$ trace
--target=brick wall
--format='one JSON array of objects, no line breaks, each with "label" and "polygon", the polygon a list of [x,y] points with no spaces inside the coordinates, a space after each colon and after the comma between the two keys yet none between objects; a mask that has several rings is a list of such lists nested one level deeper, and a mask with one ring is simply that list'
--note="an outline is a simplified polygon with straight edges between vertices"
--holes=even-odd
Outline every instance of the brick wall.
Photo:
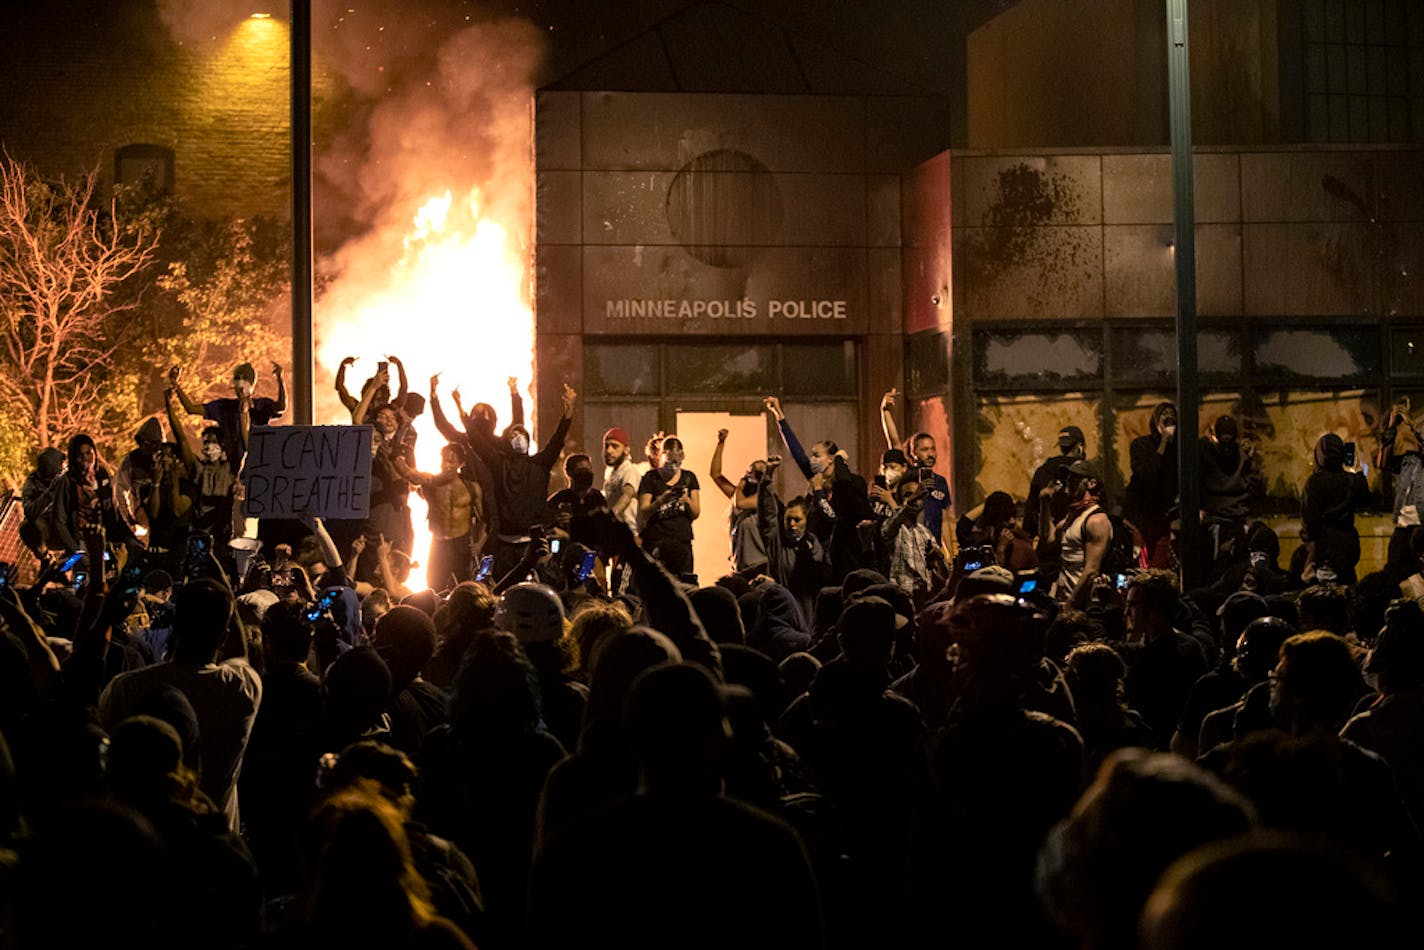
[{"label": "brick wall", "polygon": [[139,142],[173,149],[175,189],[198,214],[215,217],[260,214],[286,217],[290,203],[288,60],[288,31],[283,19],[245,20],[201,48],[179,45],[169,38],[151,0],[56,0],[7,13],[8,22],[0,41],[0,142],[13,156],[36,164],[45,174],[76,174],[99,164],[106,189],[113,179],[115,149]]}]

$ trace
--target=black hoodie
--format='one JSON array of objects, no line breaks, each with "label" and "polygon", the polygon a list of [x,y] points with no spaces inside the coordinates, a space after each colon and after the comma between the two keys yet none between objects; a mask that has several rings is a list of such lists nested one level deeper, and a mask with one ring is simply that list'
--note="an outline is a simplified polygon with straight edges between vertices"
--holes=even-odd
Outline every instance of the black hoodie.
[{"label": "black hoodie", "polygon": [[1338,581],[1353,584],[1355,567],[1360,557],[1359,537],[1354,522],[1355,513],[1369,502],[1369,491],[1363,474],[1344,470],[1344,443],[1338,435],[1327,433],[1318,440],[1315,450],[1316,471],[1307,479],[1302,494],[1302,538],[1314,543],[1314,563],[1318,568],[1327,564],[1334,568]]}]

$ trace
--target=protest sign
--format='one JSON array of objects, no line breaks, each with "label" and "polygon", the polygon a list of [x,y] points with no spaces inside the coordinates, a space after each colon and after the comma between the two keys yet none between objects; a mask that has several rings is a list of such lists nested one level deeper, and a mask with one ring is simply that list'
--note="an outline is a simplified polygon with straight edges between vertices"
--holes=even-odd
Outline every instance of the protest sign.
[{"label": "protest sign", "polygon": [[333,426],[253,426],[242,474],[245,494],[243,513],[253,518],[290,518],[305,514],[331,519],[366,518],[370,512],[372,427],[368,426],[337,425]]}]

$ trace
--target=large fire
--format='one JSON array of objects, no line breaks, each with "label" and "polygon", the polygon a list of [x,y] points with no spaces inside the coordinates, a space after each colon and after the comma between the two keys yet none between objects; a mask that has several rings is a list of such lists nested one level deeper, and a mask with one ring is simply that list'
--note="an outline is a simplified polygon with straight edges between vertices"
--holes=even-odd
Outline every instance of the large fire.
[{"label": "large fire", "polygon": [[[507,226],[483,213],[479,187],[459,196],[448,191],[428,199],[410,215],[410,228],[403,238],[399,259],[384,276],[366,275],[361,298],[336,301],[332,312],[318,312],[319,336],[316,355],[320,376],[332,378],[344,357],[357,356],[358,362],[348,371],[347,384],[354,396],[388,354],[397,356],[406,366],[411,392],[428,395],[430,376],[439,372],[442,407],[454,419],[451,391],[458,389],[465,408],[480,400],[494,406],[503,425],[508,419],[508,377],[516,377],[522,393],[529,393],[535,332],[529,298],[529,260],[524,242],[511,236]],[[414,590],[426,586],[425,567],[430,541],[424,500],[414,491],[410,498],[415,531],[413,556],[417,562],[408,584]],[[445,443],[428,410],[416,420],[418,469],[424,472],[439,472],[440,450]],[[323,423],[349,422],[339,406],[321,409]],[[526,394],[526,414],[532,422],[533,407]],[[392,366],[392,390],[397,384]]]}]

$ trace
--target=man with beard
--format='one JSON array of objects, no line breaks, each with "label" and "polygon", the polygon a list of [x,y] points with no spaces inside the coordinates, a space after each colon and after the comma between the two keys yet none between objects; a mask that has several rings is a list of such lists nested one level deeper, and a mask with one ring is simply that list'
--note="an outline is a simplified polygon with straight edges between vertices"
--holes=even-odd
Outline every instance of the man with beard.
[{"label": "man with beard", "polygon": [[1153,566],[1166,567],[1170,559],[1170,530],[1173,510],[1177,504],[1178,474],[1176,447],[1177,414],[1175,405],[1163,401],[1155,407],[1150,418],[1148,434],[1134,439],[1130,445],[1131,479],[1126,489],[1125,514],[1141,533]]},{"label": "man with beard", "polygon": [[614,516],[636,533],[638,518],[637,491],[641,476],[637,466],[631,459],[630,438],[625,428],[614,426],[603,434],[603,457],[605,468],[603,492],[605,503]]},{"label": "man with beard", "polygon": [[662,442],[661,465],[643,476],[639,486],[639,517],[643,546],[674,576],[691,575],[694,570],[692,542],[693,538],[692,522],[700,516],[700,486],[694,473],[683,469],[684,449],[678,436],[669,435]]},{"label": "man with beard", "polygon": [[710,465],[709,475],[718,488],[731,503],[729,514],[729,526],[732,560],[735,572],[747,574],[764,572],[767,562],[767,552],[756,522],[758,488],[766,476],[768,468],[767,461],[758,459],[752,462],[736,485],[723,475],[723,456],[729,429],[720,429]]},{"label": "man with beard", "polygon": [[1059,545],[1059,575],[1052,592],[1056,599],[1082,609],[1085,605],[1094,580],[1098,575],[1112,537],[1112,524],[1105,508],[1105,491],[1101,480],[1095,471],[1083,461],[1077,461],[1068,467],[1062,494],[1066,496],[1065,515],[1054,527],[1054,533]]}]

